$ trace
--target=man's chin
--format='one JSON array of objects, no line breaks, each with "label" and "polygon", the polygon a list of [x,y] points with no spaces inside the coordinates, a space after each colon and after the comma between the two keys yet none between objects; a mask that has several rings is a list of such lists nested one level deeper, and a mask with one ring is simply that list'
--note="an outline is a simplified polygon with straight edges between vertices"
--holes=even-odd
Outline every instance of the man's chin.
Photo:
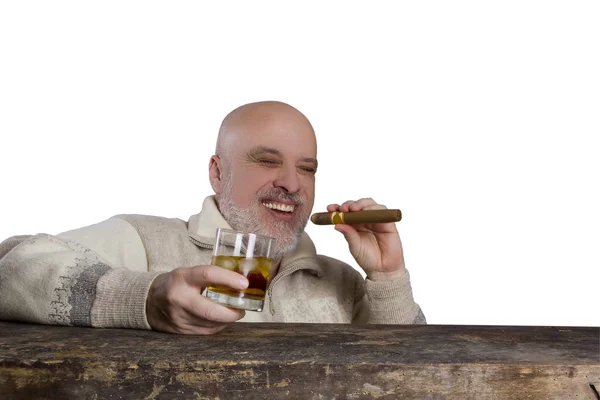
[{"label": "man's chin", "polygon": [[273,214],[274,213],[265,207],[263,207],[263,211],[260,217],[260,222],[263,230],[275,233],[280,233],[284,231],[291,231],[295,224],[293,220],[289,220],[280,218]]},{"label": "man's chin", "polygon": [[269,236],[273,238],[278,242],[289,243],[295,240],[296,233],[288,229],[280,227],[267,226],[263,225],[262,229],[260,230],[264,235]]},{"label": "man's chin", "polygon": [[[298,219],[300,214],[295,214],[292,219],[283,218],[279,218],[268,209],[261,205],[260,220],[260,233],[274,238],[276,242],[274,258],[277,256],[281,257],[296,250],[308,219],[302,223]],[[298,213],[303,210],[298,209],[293,213]]]},{"label": "man's chin", "polygon": [[286,226],[285,228],[280,226],[278,227],[263,225],[262,233],[275,239],[275,244],[276,252],[281,255],[281,253],[286,254],[295,250],[299,242],[300,237],[303,231],[299,231],[298,229],[293,230]]},{"label": "man's chin", "polygon": [[281,260],[284,256],[293,252],[297,249],[299,241],[298,236],[293,238],[285,238],[289,240],[282,241],[281,239],[276,239],[276,243],[274,252],[271,257],[276,260]]}]

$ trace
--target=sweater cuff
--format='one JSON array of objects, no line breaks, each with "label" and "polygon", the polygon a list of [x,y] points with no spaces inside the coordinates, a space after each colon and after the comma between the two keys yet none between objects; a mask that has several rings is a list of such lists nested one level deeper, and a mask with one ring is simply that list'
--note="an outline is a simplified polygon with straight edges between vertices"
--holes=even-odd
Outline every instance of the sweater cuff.
[{"label": "sweater cuff", "polygon": [[401,268],[401,269],[393,271],[388,272],[384,272],[374,271],[366,275],[368,279],[374,282],[379,282],[390,281],[398,279],[402,279],[405,276],[406,270],[405,268]]},{"label": "sweater cuff", "polygon": [[370,309],[370,315],[369,322],[373,324],[412,324],[418,314],[420,309],[413,299],[412,289],[410,283],[410,276],[408,270],[404,269],[397,274],[394,280],[380,281],[374,281],[368,278],[366,280],[365,289],[369,299]]},{"label": "sweater cuff", "polygon": [[163,272],[137,272],[125,269],[113,269],[98,280],[96,296],[91,312],[92,326],[103,328],[128,328],[152,330],[146,318],[146,301],[149,289],[156,276]]}]

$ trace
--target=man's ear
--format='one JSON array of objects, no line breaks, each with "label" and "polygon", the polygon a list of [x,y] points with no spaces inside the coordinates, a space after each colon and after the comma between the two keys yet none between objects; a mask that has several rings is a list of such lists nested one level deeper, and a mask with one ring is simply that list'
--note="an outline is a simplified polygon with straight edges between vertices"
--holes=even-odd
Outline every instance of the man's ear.
[{"label": "man's ear", "polygon": [[222,181],[221,180],[222,171],[221,166],[221,161],[219,156],[214,155],[210,158],[209,165],[209,180],[215,194],[220,194]]}]

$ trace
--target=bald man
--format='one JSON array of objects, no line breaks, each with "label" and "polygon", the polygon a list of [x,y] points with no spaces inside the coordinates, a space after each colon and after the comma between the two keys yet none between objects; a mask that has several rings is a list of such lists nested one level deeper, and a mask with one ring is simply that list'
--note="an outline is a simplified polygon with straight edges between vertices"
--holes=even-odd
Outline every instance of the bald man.
[{"label": "bald man", "polygon": [[[204,200],[201,211],[187,221],[144,215],[118,215],[97,224],[54,235],[43,234],[15,236],[0,243],[0,319],[47,324],[144,329],[187,334],[213,334],[238,321],[336,323],[425,324],[425,317],[413,298],[399,234],[394,223],[334,226],[347,241],[352,255],[366,274],[366,279],[352,267],[338,260],[316,253],[314,245],[304,230],[314,203],[317,146],[314,130],[306,117],[292,106],[279,102],[258,102],[239,107],[225,117],[218,134],[216,150],[209,162],[209,180],[215,193]],[[237,273],[211,265],[215,231],[218,227],[247,231],[274,237],[276,241],[266,307],[262,312],[248,312],[220,305],[201,294],[208,285],[217,285],[240,289],[248,287],[248,280]],[[328,211],[354,211],[386,208],[369,198],[328,205]]]}]

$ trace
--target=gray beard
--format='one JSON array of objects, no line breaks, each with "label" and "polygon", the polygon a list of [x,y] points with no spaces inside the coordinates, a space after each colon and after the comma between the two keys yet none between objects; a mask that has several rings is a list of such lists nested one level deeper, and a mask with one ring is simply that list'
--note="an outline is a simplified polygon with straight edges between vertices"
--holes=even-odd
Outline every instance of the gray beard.
[{"label": "gray beard", "polygon": [[[260,208],[264,206],[257,200],[253,202],[246,208],[236,206],[232,200],[232,190],[231,179],[226,179],[222,188],[222,192],[218,200],[218,206],[224,218],[234,230],[248,232],[273,237],[276,243],[270,257],[274,260],[281,260],[283,256],[295,250],[297,247],[308,221],[308,215],[300,221],[277,221],[270,227],[263,226],[260,222]],[[288,198],[293,197],[294,201],[300,202],[300,207],[303,201],[299,196],[279,194],[271,197]]]}]

